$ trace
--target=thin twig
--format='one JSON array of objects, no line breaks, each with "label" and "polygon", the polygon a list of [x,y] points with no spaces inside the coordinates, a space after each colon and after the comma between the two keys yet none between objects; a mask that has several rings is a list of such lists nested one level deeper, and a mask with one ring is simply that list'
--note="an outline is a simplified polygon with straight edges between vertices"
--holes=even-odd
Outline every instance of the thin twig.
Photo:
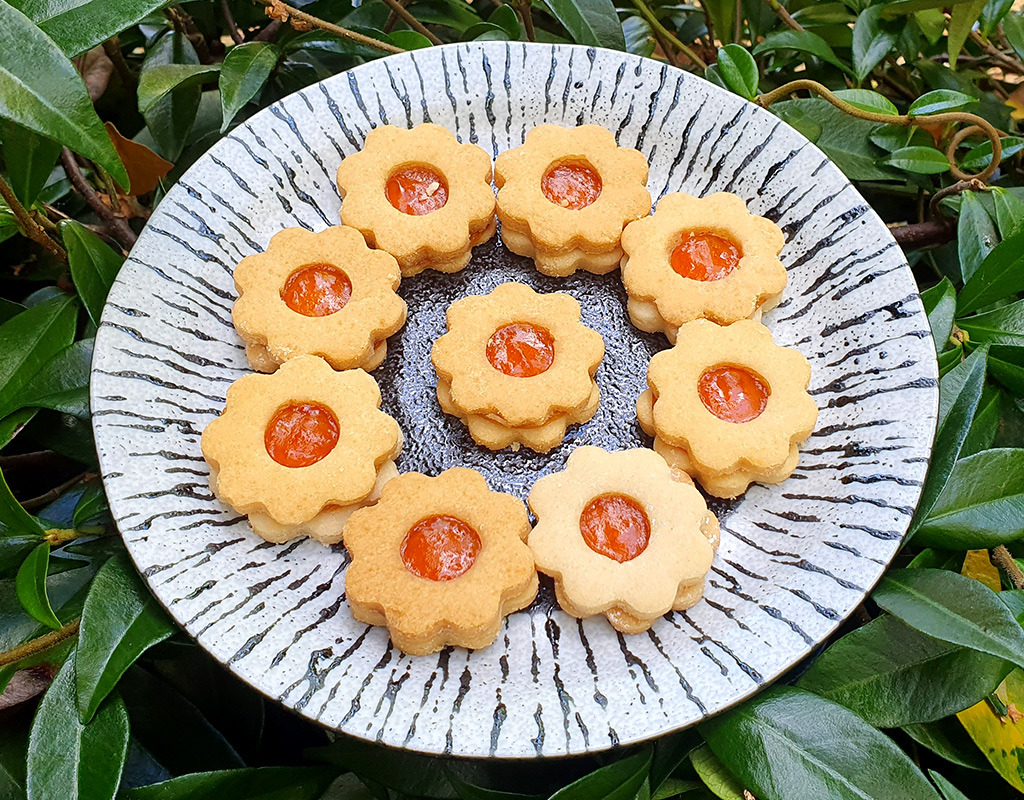
[{"label": "thin twig", "polygon": [[1024,573],[1018,565],[1012,555],[1004,545],[1000,545],[991,550],[992,560],[1006,572],[1015,589],[1024,589]]},{"label": "thin twig", "polygon": [[1017,74],[1024,74],[1024,64],[1017,58],[1007,55],[997,48],[990,42],[984,39],[977,31],[971,30],[968,35],[972,42],[976,44],[1002,68],[1013,72]]},{"label": "thin twig", "polygon": [[919,249],[935,245],[944,244],[953,240],[956,234],[956,225],[954,221],[945,219],[927,221],[890,227],[889,231],[900,246],[905,249]]},{"label": "thin twig", "polygon": [[229,35],[236,44],[240,44],[244,42],[245,38],[243,33],[236,23],[227,0],[221,0],[221,9],[227,25],[229,29]]},{"label": "thin twig", "polygon": [[81,617],[58,629],[4,652],[0,653],[0,668],[9,665],[50,648],[78,633],[81,622]]},{"label": "thin twig", "polygon": [[257,34],[253,37],[253,41],[263,41],[268,42],[273,40],[283,24],[278,20],[273,20]]},{"label": "thin twig", "polygon": [[766,3],[785,25],[795,31],[802,32],[806,29],[793,18],[785,7],[777,0],[765,0]]},{"label": "thin twig", "polygon": [[255,0],[270,9],[276,14],[282,14],[285,19],[280,21],[295,20],[302,24],[317,28],[386,53],[398,53],[405,52],[404,49],[328,22],[291,6],[278,0]]},{"label": "thin twig", "polygon": [[739,42],[742,34],[743,20],[743,9],[742,0],[735,0],[734,21],[733,42]]},{"label": "thin twig", "polygon": [[72,152],[66,147],[62,149],[61,160],[64,170],[75,189],[82,195],[95,214],[107,224],[120,245],[127,251],[133,247],[137,238],[134,232],[123,218],[114,213],[113,209],[106,205],[85,178]]},{"label": "thin twig", "polygon": [[103,42],[103,47],[104,51],[113,64],[114,68],[118,75],[123,85],[129,92],[134,93],[137,87],[137,79],[135,75],[131,70],[124,56],[120,46],[119,38],[116,35]]},{"label": "thin twig", "polygon": [[61,495],[87,477],[91,473],[84,471],[60,485],[51,489],[45,493],[36,497],[21,502],[21,504],[26,510],[31,511],[44,506],[55,500]]},{"label": "thin twig", "polygon": [[519,0],[519,2],[514,2],[514,7],[519,16],[524,28],[528,41],[532,42],[536,42],[535,30],[532,17],[531,0]]},{"label": "thin twig", "polygon": [[670,44],[658,31],[652,28],[652,33],[657,43],[663,52],[668,63],[675,67],[679,67],[677,56]]},{"label": "thin twig", "polygon": [[423,35],[435,45],[439,45],[443,43],[437,36],[430,31],[418,20],[397,0],[384,0],[385,4],[391,8],[392,12],[396,14],[413,30]]},{"label": "thin twig", "polygon": [[952,196],[968,191],[974,191],[979,192],[984,190],[985,184],[979,180],[974,179],[970,180],[962,180],[941,189],[934,193],[931,198],[929,204],[929,215],[936,220],[946,215],[941,205],[941,201],[946,198]]},{"label": "thin twig", "polygon": [[661,23],[647,5],[641,0],[632,0],[633,4],[648,23],[669,42],[692,62],[702,70],[707,69],[707,64],[688,46],[682,42]]},{"label": "thin twig", "polygon": [[186,36],[193,46],[201,64],[209,64],[213,62],[205,39],[190,15],[179,6],[173,5],[164,10],[164,14],[171,22],[175,30]]},{"label": "thin twig", "polygon": [[62,263],[67,264],[67,255],[63,248],[53,239],[49,236],[23,206],[5,180],[0,175],[0,194],[14,215],[22,232],[32,240],[41,246]]}]

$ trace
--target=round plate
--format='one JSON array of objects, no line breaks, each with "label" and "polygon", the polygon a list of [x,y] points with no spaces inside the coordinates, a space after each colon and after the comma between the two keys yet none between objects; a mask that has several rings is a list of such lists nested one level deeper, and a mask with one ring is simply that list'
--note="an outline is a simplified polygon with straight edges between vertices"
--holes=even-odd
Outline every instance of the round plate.
[{"label": "round plate", "polygon": [[[436,47],[374,61],[288,97],[236,128],[196,163],[158,206],[112,289],[97,337],[92,380],[93,421],[105,487],[127,548],[154,593],[183,628],[240,678],[303,715],[351,735],[424,752],[465,756],[532,757],[592,752],[674,731],[736,704],[807,655],[860,603],[896,552],[917,503],[929,458],[937,407],[937,368],[928,323],[901,250],[859,194],[821,152],[776,117],[711,84],[652,60],[597,48],[493,42]],[[227,385],[250,370],[231,321],[232,267],[285,227],[325,228],[340,221],[334,170],[342,158],[359,150],[369,129],[384,123],[409,127],[425,121],[438,123],[494,154],[521,144],[528,129],[542,123],[603,125],[649,158],[651,193],[732,191],[783,228],[789,283],[781,305],[765,317],[778,343],[797,348],[811,360],[819,420],[793,477],[780,486],[754,486],[738,502],[714,504],[724,532],[702,603],[658,620],[647,634],[623,637],[600,616],[581,623],[559,611],[548,583],[531,609],[509,616],[494,646],[475,652],[454,648],[416,659],[393,649],[385,630],[355,622],[344,597],[345,550],[301,539],[281,546],[261,542],[242,518],[210,496],[200,432],[223,408]],[[399,469],[433,474],[460,464],[480,469],[493,488],[525,497],[536,477],[561,468],[573,447],[588,443],[612,449],[650,445],[636,423],[634,401],[644,387],[648,358],[667,343],[631,328],[619,275],[546,278],[495,240],[477,249],[469,268],[454,276],[427,273],[402,281],[410,317],[377,372],[386,411],[398,420],[407,438]],[[445,307],[460,296],[486,292],[510,279],[577,297],[586,323],[604,335],[608,353],[597,375],[603,399],[597,415],[550,454],[491,452],[473,445],[461,423],[438,409],[429,348],[444,330]]]}]

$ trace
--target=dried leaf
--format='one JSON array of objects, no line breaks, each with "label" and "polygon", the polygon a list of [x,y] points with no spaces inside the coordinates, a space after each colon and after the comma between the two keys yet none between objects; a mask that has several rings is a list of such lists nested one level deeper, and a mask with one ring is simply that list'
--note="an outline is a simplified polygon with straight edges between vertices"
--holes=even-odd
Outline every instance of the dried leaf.
[{"label": "dried leaf", "polygon": [[145,194],[155,189],[160,180],[168,174],[174,165],[161,157],[149,148],[124,137],[111,122],[106,122],[105,126],[117,152],[129,174],[132,196]]},{"label": "dried leaf", "polygon": [[979,581],[994,591],[1001,591],[1001,582],[998,569],[992,564],[987,550],[972,550],[967,552],[962,568],[961,574]]},{"label": "dried leaf", "polygon": [[113,71],[113,63],[100,45],[93,48],[74,59],[74,63],[82,77],[91,100],[95,102],[102,96],[106,89]]}]

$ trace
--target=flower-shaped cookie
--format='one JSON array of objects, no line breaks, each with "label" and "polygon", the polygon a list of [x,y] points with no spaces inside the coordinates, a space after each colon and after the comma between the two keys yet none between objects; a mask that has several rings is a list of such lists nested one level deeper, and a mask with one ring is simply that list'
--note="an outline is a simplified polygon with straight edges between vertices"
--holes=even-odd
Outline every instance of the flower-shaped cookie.
[{"label": "flower-shaped cookie", "polygon": [[346,595],[354,618],[370,624],[387,626],[395,646],[410,655],[426,655],[450,644],[475,649],[492,644],[506,615],[531,604],[539,587],[531,552],[524,542],[531,528],[522,500],[489,489],[482,475],[471,469],[453,468],[436,477],[407,472],[387,484],[377,505],[353,513],[344,533],[344,543],[353,559],[346,572]]},{"label": "flower-shaped cookie", "polygon": [[671,610],[685,610],[700,600],[719,536],[719,524],[690,480],[681,479],[656,452],[643,448],[610,453],[599,448],[584,446],[571,453],[564,471],[538,479],[529,496],[529,504],[538,521],[528,540],[538,569],[554,578],[557,600],[565,612],[579,619],[603,613],[614,627],[625,634],[646,631],[657,618]]},{"label": "flower-shaped cookie", "polygon": [[778,258],[784,244],[783,232],[769,220],[749,214],[742,199],[730,193],[717,193],[701,199],[677,192],[661,199],[653,216],[628,225],[622,235],[622,278],[629,297],[628,310],[634,325],[647,332],[664,332],[670,342],[675,342],[677,328],[690,320],[706,318],[726,325],[776,305],[787,282],[787,271]]},{"label": "flower-shaped cookie", "polygon": [[567,424],[587,422],[597,409],[599,395],[593,376],[604,354],[601,335],[581,324],[581,308],[575,299],[563,293],[540,294],[524,284],[506,283],[484,296],[467,296],[449,306],[447,317],[449,331],[435,342],[431,359],[439,376],[438,399],[445,412],[463,418],[476,442],[493,450],[521,444],[544,453],[562,442]]},{"label": "flower-shaped cookie", "polygon": [[460,271],[469,261],[471,248],[490,239],[496,228],[494,216],[495,197],[491,186],[492,168],[489,154],[474,144],[460,144],[452,133],[437,125],[426,123],[409,130],[384,125],[369,132],[363,150],[344,159],[337,170],[337,183],[342,198],[341,223],[361,230],[368,243],[395,256],[405,277],[430,269],[446,272]]},{"label": "flower-shaped cookie", "polygon": [[346,517],[358,506],[372,501],[395,471],[392,461],[401,449],[402,437],[396,421],[380,410],[381,395],[375,380],[363,370],[334,371],[321,357],[305,355],[288,360],[272,375],[245,375],[228,388],[225,410],[204,429],[201,441],[203,454],[211,469],[211,488],[221,501],[249,517],[255,533],[273,542],[308,535],[326,543],[339,541]]},{"label": "flower-shaped cookie", "polygon": [[395,293],[402,277],[396,260],[386,252],[368,248],[361,234],[351,227],[335,226],[316,234],[301,228],[286,229],[273,236],[265,252],[244,258],[233,271],[239,296],[231,312],[236,329],[245,341],[247,358],[255,370],[273,372],[282,362],[304,353],[322,356],[334,369],[376,368],[386,355],[386,338],[402,327],[406,317],[406,302]]},{"label": "flower-shaped cookie", "polygon": [[646,188],[649,167],[643,155],[634,149],[618,147],[613,134],[600,126],[586,125],[572,129],[543,124],[530,130],[522,146],[500,154],[495,163],[495,183],[498,188],[497,213],[502,225],[502,239],[512,252],[533,258],[539,271],[550,276],[568,276],[580,268],[601,275],[616,269],[622,254],[619,240],[626,224],[650,214],[651,198]]},{"label": "flower-shaped cookie", "polygon": [[719,497],[734,497],[744,492],[751,482],[779,483],[789,477],[798,462],[798,444],[810,436],[817,419],[817,406],[807,391],[810,375],[809,362],[796,350],[775,345],[767,328],[752,320],[742,320],[723,327],[703,319],[681,325],[676,346],[653,356],[648,372],[649,389],[637,402],[638,419],[646,432],[655,437],[654,448],[671,464],[694,475],[708,492]]}]

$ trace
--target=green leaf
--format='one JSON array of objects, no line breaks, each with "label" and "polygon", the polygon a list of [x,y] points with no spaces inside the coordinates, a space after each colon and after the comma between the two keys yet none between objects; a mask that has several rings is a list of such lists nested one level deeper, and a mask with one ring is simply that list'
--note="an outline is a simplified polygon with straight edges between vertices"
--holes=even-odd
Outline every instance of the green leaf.
[{"label": "green leaf", "polygon": [[[144,115],[148,129],[160,154],[165,158],[172,161],[177,160],[182,151],[199,109],[202,94],[200,86],[187,84],[178,87],[153,104]],[[199,65],[199,59],[192,45],[184,35],[176,31],[165,34],[147,51],[140,74],[140,81],[150,70],[169,65]]]},{"label": "green leaf", "polygon": [[1013,5],[1014,0],[988,0],[979,20],[979,31],[984,38],[988,38],[995,30],[999,23],[1009,11]]},{"label": "green leaf", "polygon": [[649,58],[653,53],[657,43],[652,28],[646,20],[638,15],[631,15],[622,20],[627,52]]},{"label": "green leaf", "polygon": [[648,775],[652,758],[652,749],[646,748],[640,752],[600,768],[564,787],[552,795],[550,800],[632,800]]},{"label": "green leaf", "polygon": [[37,546],[24,561],[17,574],[16,583],[17,594],[22,607],[37,621],[55,630],[61,628],[62,624],[54,613],[47,594],[46,581],[49,560],[50,544],[44,541]]},{"label": "green leaf", "polygon": [[1024,449],[993,449],[976,453],[957,462],[941,495],[915,535],[914,544],[960,550],[989,548],[1016,540],[1024,531]]},{"label": "green leaf", "polygon": [[953,717],[934,722],[904,726],[903,731],[918,744],[954,764],[975,770],[989,770],[989,764],[967,734],[962,725]]},{"label": "green leaf", "polygon": [[908,116],[915,117],[946,112],[956,110],[978,102],[976,98],[961,92],[945,89],[938,89],[927,93],[916,99],[910,106],[908,110]]},{"label": "green leaf", "polygon": [[874,68],[889,52],[895,44],[899,34],[899,27],[882,19],[883,5],[876,5],[868,8],[860,13],[854,26],[852,52],[854,70],[858,83],[862,82]]},{"label": "green leaf", "polygon": [[75,286],[93,322],[98,326],[107,295],[120,269],[124,259],[107,245],[94,233],[75,220],[68,220],[61,223],[60,229],[62,238],[68,252],[69,266]]},{"label": "green leaf", "polygon": [[[960,455],[961,459],[992,447],[999,428],[1000,409],[1003,401],[1003,392],[995,384],[986,384],[983,390],[981,399],[962,447]],[[988,369],[991,373],[991,364]]]},{"label": "green leaf", "polygon": [[76,669],[77,705],[80,721],[88,724],[103,700],[115,686],[128,667],[148,648],[172,635],[176,629],[152,595],[142,584],[126,556],[121,555],[110,559],[99,571],[93,582],[83,610]]},{"label": "green leaf", "polygon": [[938,174],[948,171],[949,163],[945,155],[935,148],[924,146],[912,146],[899,149],[883,159],[881,163],[916,174]]},{"label": "green leaf", "polygon": [[954,6],[952,9],[948,31],[947,44],[950,68],[955,70],[958,56],[972,28],[979,18],[988,0],[973,0]]},{"label": "green leaf", "polygon": [[935,569],[896,569],[885,574],[871,597],[882,608],[897,616],[910,626],[930,636],[995,656],[1019,665],[1024,662],[1024,630],[995,592],[979,582],[951,571]]},{"label": "green leaf", "polygon": [[201,85],[209,81],[211,76],[220,73],[220,65],[182,64],[167,64],[147,69],[141,73],[138,88],[138,101],[140,113],[145,114],[175,89]]},{"label": "green leaf", "polygon": [[1024,290],[1024,231],[1019,231],[995,247],[978,268],[974,275],[967,281],[958,298],[958,312],[961,316],[1005,298]]},{"label": "green leaf", "polygon": [[392,32],[389,36],[390,41],[395,45],[407,50],[421,49],[433,46],[432,42],[422,34],[415,31],[407,30],[398,30]]},{"label": "green leaf", "polygon": [[809,31],[801,31],[783,30],[770,33],[752,49],[755,55],[782,50],[794,50],[810,54],[849,73],[849,68],[839,59],[826,41],[816,34]]},{"label": "green leaf", "polygon": [[938,788],[944,800],[970,800],[964,794],[939,773],[933,770],[929,770],[928,773],[932,780]]},{"label": "green leaf", "polygon": [[128,717],[124,705],[116,694],[111,696],[89,725],[80,724],[75,709],[74,658],[69,658],[59,672],[40,703],[31,728],[28,753],[28,799],[35,800],[110,800],[115,796],[126,757],[129,735]]},{"label": "green leaf", "polygon": [[835,92],[836,96],[858,109],[874,113],[879,113],[888,115],[897,116],[899,112],[895,105],[885,96],[873,91],[864,89],[848,89]]},{"label": "green leaf", "polygon": [[96,113],[81,77],[58,46],[17,9],[0,0],[0,115],[37,134],[63,144],[94,161],[108,171],[123,187],[128,185],[127,174],[105,129]]},{"label": "green leaf", "polygon": [[30,308],[9,320],[0,327],[0,352],[4,355],[0,362],[0,408],[9,408],[12,399],[36,372],[58,352],[70,344],[74,336],[77,313],[73,297],[63,295]]},{"label": "green leaf", "polygon": [[984,342],[1020,346],[1024,345],[1024,299],[991,311],[962,318],[958,322],[959,326],[970,335],[972,342]]},{"label": "green leaf", "polygon": [[[992,187],[991,192],[998,231],[1002,239],[1008,238],[1019,231],[1024,227],[1024,202],[1014,194],[1000,187]],[[1021,139],[1022,147],[1024,147],[1024,139]]]},{"label": "green leaf", "polygon": [[32,206],[53,170],[61,151],[60,144],[12,122],[4,118],[0,123],[0,136],[3,142],[3,149],[8,181],[16,196],[27,209]]},{"label": "green leaf", "polygon": [[89,382],[94,339],[85,339],[74,343],[56,355],[26,383],[22,390],[11,400],[11,407],[22,408],[26,407],[45,408],[63,412],[82,419],[89,419],[90,414],[89,395]]},{"label": "green leaf", "polygon": [[958,712],[982,700],[996,688],[1013,667],[1002,659],[932,638],[916,631],[890,615],[883,615],[838,640],[817,659],[799,681],[798,686],[849,708],[875,727],[884,728],[934,721]]},{"label": "green leaf", "polygon": [[1018,58],[1024,59],[1024,15],[1012,11],[1004,17],[1002,22],[1003,30],[1007,40],[1016,54]]},{"label": "green leaf", "polygon": [[167,0],[12,0],[11,4],[25,13],[70,57],[79,55],[139,22],[148,15],[166,4]]},{"label": "green leaf", "polygon": [[958,253],[962,272],[965,282],[970,280],[979,267],[998,242],[998,235],[993,222],[981,201],[974,192],[963,192],[958,223]]},{"label": "green leaf", "polygon": [[185,775],[159,783],[127,790],[123,795],[128,800],[315,800],[323,794],[337,775],[337,769],[321,767],[263,767],[209,772]]},{"label": "green leaf", "polygon": [[949,346],[956,308],[956,293],[953,284],[945,276],[941,282],[921,293],[921,298],[927,314],[936,349],[940,353]]},{"label": "green leaf", "polygon": [[710,18],[711,22],[709,27],[713,27],[716,38],[724,43],[732,41],[734,37],[736,6],[735,0],[704,0],[701,7]]},{"label": "green leaf", "polygon": [[882,17],[889,18],[912,14],[932,9],[941,9],[951,7],[964,2],[970,2],[974,0],[897,0],[893,2],[887,2]]},{"label": "green leaf", "polygon": [[720,761],[758,798],[828,798],[832,800],[864,800],[868,798],[898,798],[902,800],[936,800],[937,794],[910,759],[889,739],[852,712],[832,702],[800,689],[776,685],[741,705],[702,724],[699,729]]},{"label": "green leaf", "polygon": [[543,800],[547,796],[530,795],[513,792],[485,788],[471,783],[459,775],[453,768],[449,767],[446,771],[447,776],[459,800]]},{"label": "green leaf", "polygon": [[988,365],[990,375],[1001,383],[1017,397],[1024,396],[1024,348],[998,345],[991,348]]},{"label": "green leaf", "polygon": [[109,509],[106,496],[102,486],[98,484],[93,484],[88,486],[78,499],[73,512],[72,523],[76,529],[93,519],[108,512]]},{"label": "green leaf", "polygon": [[236,115],[263,87],[278,61],[280,50],[274,44],[253,41],[239,45],[230,49],[221,67],[220,86],[222,109],[222,121],[221,132],[226,130]]},{"label": "green leaf", "polygon": [[585,45],[600,46],[618,50],[625,50],[624,34],[614,6],[610,0],[547,0],[547,4],[555,18],[566,28],[575,43]]},{"label": "green leaf", "polygon": [[[822,126],[812,117],[798,106],[790,104],[774,104],[770,110],[780,118],[812,142],[818,143],[823,134]],[[712,65],[707,71],[715,69]]]},{"label": "green leaf", "polygon": [[0,419],[0,448],[5,447],[31,420],[35,416],[37,409],[30,408],[26,409],[21,409]]},{"label": "green leaf", "polygon": [[707,788],[720,800],[744,800],[743,787],[728,771],[706,744],[690,752],[691,763],[698,776]]},{"label": "green leaf", "polygon": [[729,44],[718,49],[717,65],[719,72],[729,88],[735,93],[751,101],[756,96],[759,82],[759,73],[757,65],[752,55],[741,45]]},{"label": "green leaf", "polygon": [[463,41],[509,41],[510,37],[505,29],[495,24],[488,22],[480,22],[472,26],[463,33],[461,39]]},{"label": "green leaf", "polygon": [[45,528],[31,515],[27,512],[15,498],[8,485],[1,469],[0,472],[0,522],[6,527],[0,531],[0,536],[12,535],[16,533],[34,533],[42,537],[45,533]]},{"label": "green leaf", "polygon": [[519,18],[510,5],[501,5],[490,15],[487,21],[502,28],[508,35],[511,41],[518,41],[522,33]]}]

